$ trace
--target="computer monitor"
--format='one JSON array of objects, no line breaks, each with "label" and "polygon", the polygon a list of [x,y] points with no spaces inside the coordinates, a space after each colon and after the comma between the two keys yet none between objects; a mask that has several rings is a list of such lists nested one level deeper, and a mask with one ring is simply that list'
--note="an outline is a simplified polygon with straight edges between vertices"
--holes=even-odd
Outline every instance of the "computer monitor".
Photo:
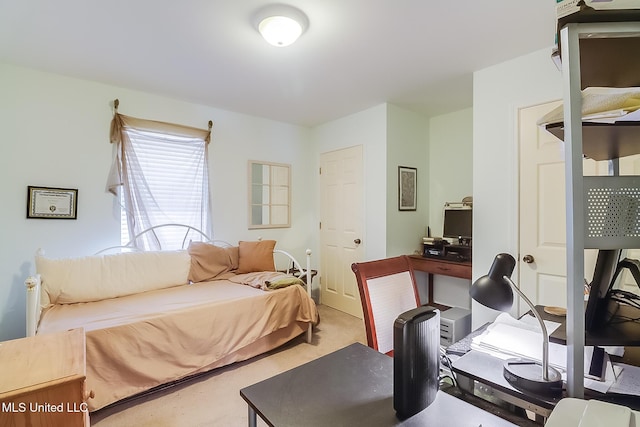
[{"label": "computer monitor", "polygon": [[[640,288],[640,261],[628,258],[621,259],[627,252],[622,249],[600,249],[598,254],[585,311],[585,345],[596,346],[640,346],[640,296],[622,288],[620,278],[622,272],[626,269],[630,271],[636,283]],[[550,341],[566,345],[568,331],[565,322],[550,335]]]},{"label": "computer monitor", "polygon": [[617,277],[616,273],[622,250],[620,249],[613,249],[611,250],[599,250],[594,271],[593,279],[590,285],[589,295],[585,312],[585,331],[592,332],[606,325],[617,312],[619,304],[612,297],[612,292]]},{"label": "computer monitor", "polygon": [[443,237],[448,238],[452,238],[470,241],[472,237],[472,208],[466,205],[461,207],[445,206],[444,213],[444,218]]}]

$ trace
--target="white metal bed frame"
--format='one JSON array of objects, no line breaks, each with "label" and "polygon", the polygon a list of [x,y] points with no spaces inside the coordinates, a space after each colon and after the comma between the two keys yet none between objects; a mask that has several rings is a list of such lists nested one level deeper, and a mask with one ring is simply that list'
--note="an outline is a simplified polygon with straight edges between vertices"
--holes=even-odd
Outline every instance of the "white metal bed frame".
[{"label": "white metal bed frame", "polygon": [[[139,233],[125,245],[112,246],[98,251],[95,255],[103,254],[107,252],[116,251],[143,251],[135,243],[143,236],[151,232],[155,237],[162,251],[162,245],[156,234],[156,230],[163,228],[172,227],[185,228],[185,233],[182,242],[182,249],[186,249],[190,240],[187,240],[190,234],[193,233],[204,241],[221,246],[231,247],[233,245],[227,242],[219,240],[212,240],[203,232],[194,227],[187,225],[171,223],[153,226]],[[41,278],[39,273],[28,277],[25,281],[26,291],[26,336],[34,336],[36,333],[41,313],[40,301],[41,283]],[[299,278],[306,277],[306,289],[310,299],[312,296],[311,249],[306,249],[306,268],[303,268],[296,258],[288,252],[280,249],[274,249],[274,255],[281,254],[288,258],[288,264],[285,272]],[[312,337],[312,324],[309,323],[306,340],[311,343]],[[37,253],[41,254],[43,252],[39,249]]]}]

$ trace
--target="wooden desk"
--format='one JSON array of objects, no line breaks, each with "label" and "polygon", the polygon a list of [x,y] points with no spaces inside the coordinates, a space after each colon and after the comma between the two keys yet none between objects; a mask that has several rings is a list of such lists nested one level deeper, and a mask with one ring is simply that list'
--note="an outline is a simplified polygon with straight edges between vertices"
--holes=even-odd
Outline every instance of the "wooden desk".
[{"label": "wooden desk", "polygon": [[249,406],[249,427],[256,426],[256,413],[269,425],[281,427],[352,426],[384,427],[389,426],[483,426],[504,427],[517,425],[439,390],[434,402],[421,412],[405,420],[397,419],[393,406],[393,359],[359,343],[354,343],[342,349],[263,381],[240,390],[240,394]]},{"label": "wooden desk", "polygon": [[84,330],[80,328],[62,332],[0,342],[0,426],[89,426],[89,417],[84,390],[85,378],[85,339]]},{"label": "wooden desk", "polygon": [[409,255],[410,261],[414,270],[428,273],[428,301],[421,304],[433,305],[434,301],[433,288],[433,278],[434,274],[471,280],[472,276],[472,265],[471,261],[459,262],[444,259],[424,257],[419,255]]}]

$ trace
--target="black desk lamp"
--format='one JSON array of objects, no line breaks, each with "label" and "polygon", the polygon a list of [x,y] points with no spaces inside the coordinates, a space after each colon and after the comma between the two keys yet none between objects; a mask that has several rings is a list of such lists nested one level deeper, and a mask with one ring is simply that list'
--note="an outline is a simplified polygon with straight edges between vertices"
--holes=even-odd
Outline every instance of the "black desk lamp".
[{"label": "black desk lamp", "polygon": [[548,334],[542,319],[532,303],[518,288],[510,278],[515,266],[515,260],[510,254],[502,253],[496,256],[493,262],[488,275],[482,277],[475,281],[470,290],[470,296],[478,302],[490,308],[501,311],[506,311],[511,308],[514,298],[512,288],[527,303],[540,324],[543,337],[543,348],[542,363],[528,359],[507,359],[504,364],[503,374],[506,380],[515,388],[545,396],[554,397],[561,395],[562,391],[562,380],[560,372],[552,367],[548,367]]}]

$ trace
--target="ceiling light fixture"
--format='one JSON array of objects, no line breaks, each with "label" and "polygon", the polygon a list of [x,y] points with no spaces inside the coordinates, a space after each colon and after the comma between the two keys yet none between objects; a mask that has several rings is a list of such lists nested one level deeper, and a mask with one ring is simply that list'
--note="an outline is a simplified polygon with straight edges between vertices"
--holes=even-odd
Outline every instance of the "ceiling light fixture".
[{"label": "ceiling light fixture", "polygon": [[290,45],[295,42],[308,27],[308,18],[303,12],[296,8],[286,5],[279,4],[268,6],[260,10],[256,16],[257,28],[265,40],[272,45],[282,47]]}]

